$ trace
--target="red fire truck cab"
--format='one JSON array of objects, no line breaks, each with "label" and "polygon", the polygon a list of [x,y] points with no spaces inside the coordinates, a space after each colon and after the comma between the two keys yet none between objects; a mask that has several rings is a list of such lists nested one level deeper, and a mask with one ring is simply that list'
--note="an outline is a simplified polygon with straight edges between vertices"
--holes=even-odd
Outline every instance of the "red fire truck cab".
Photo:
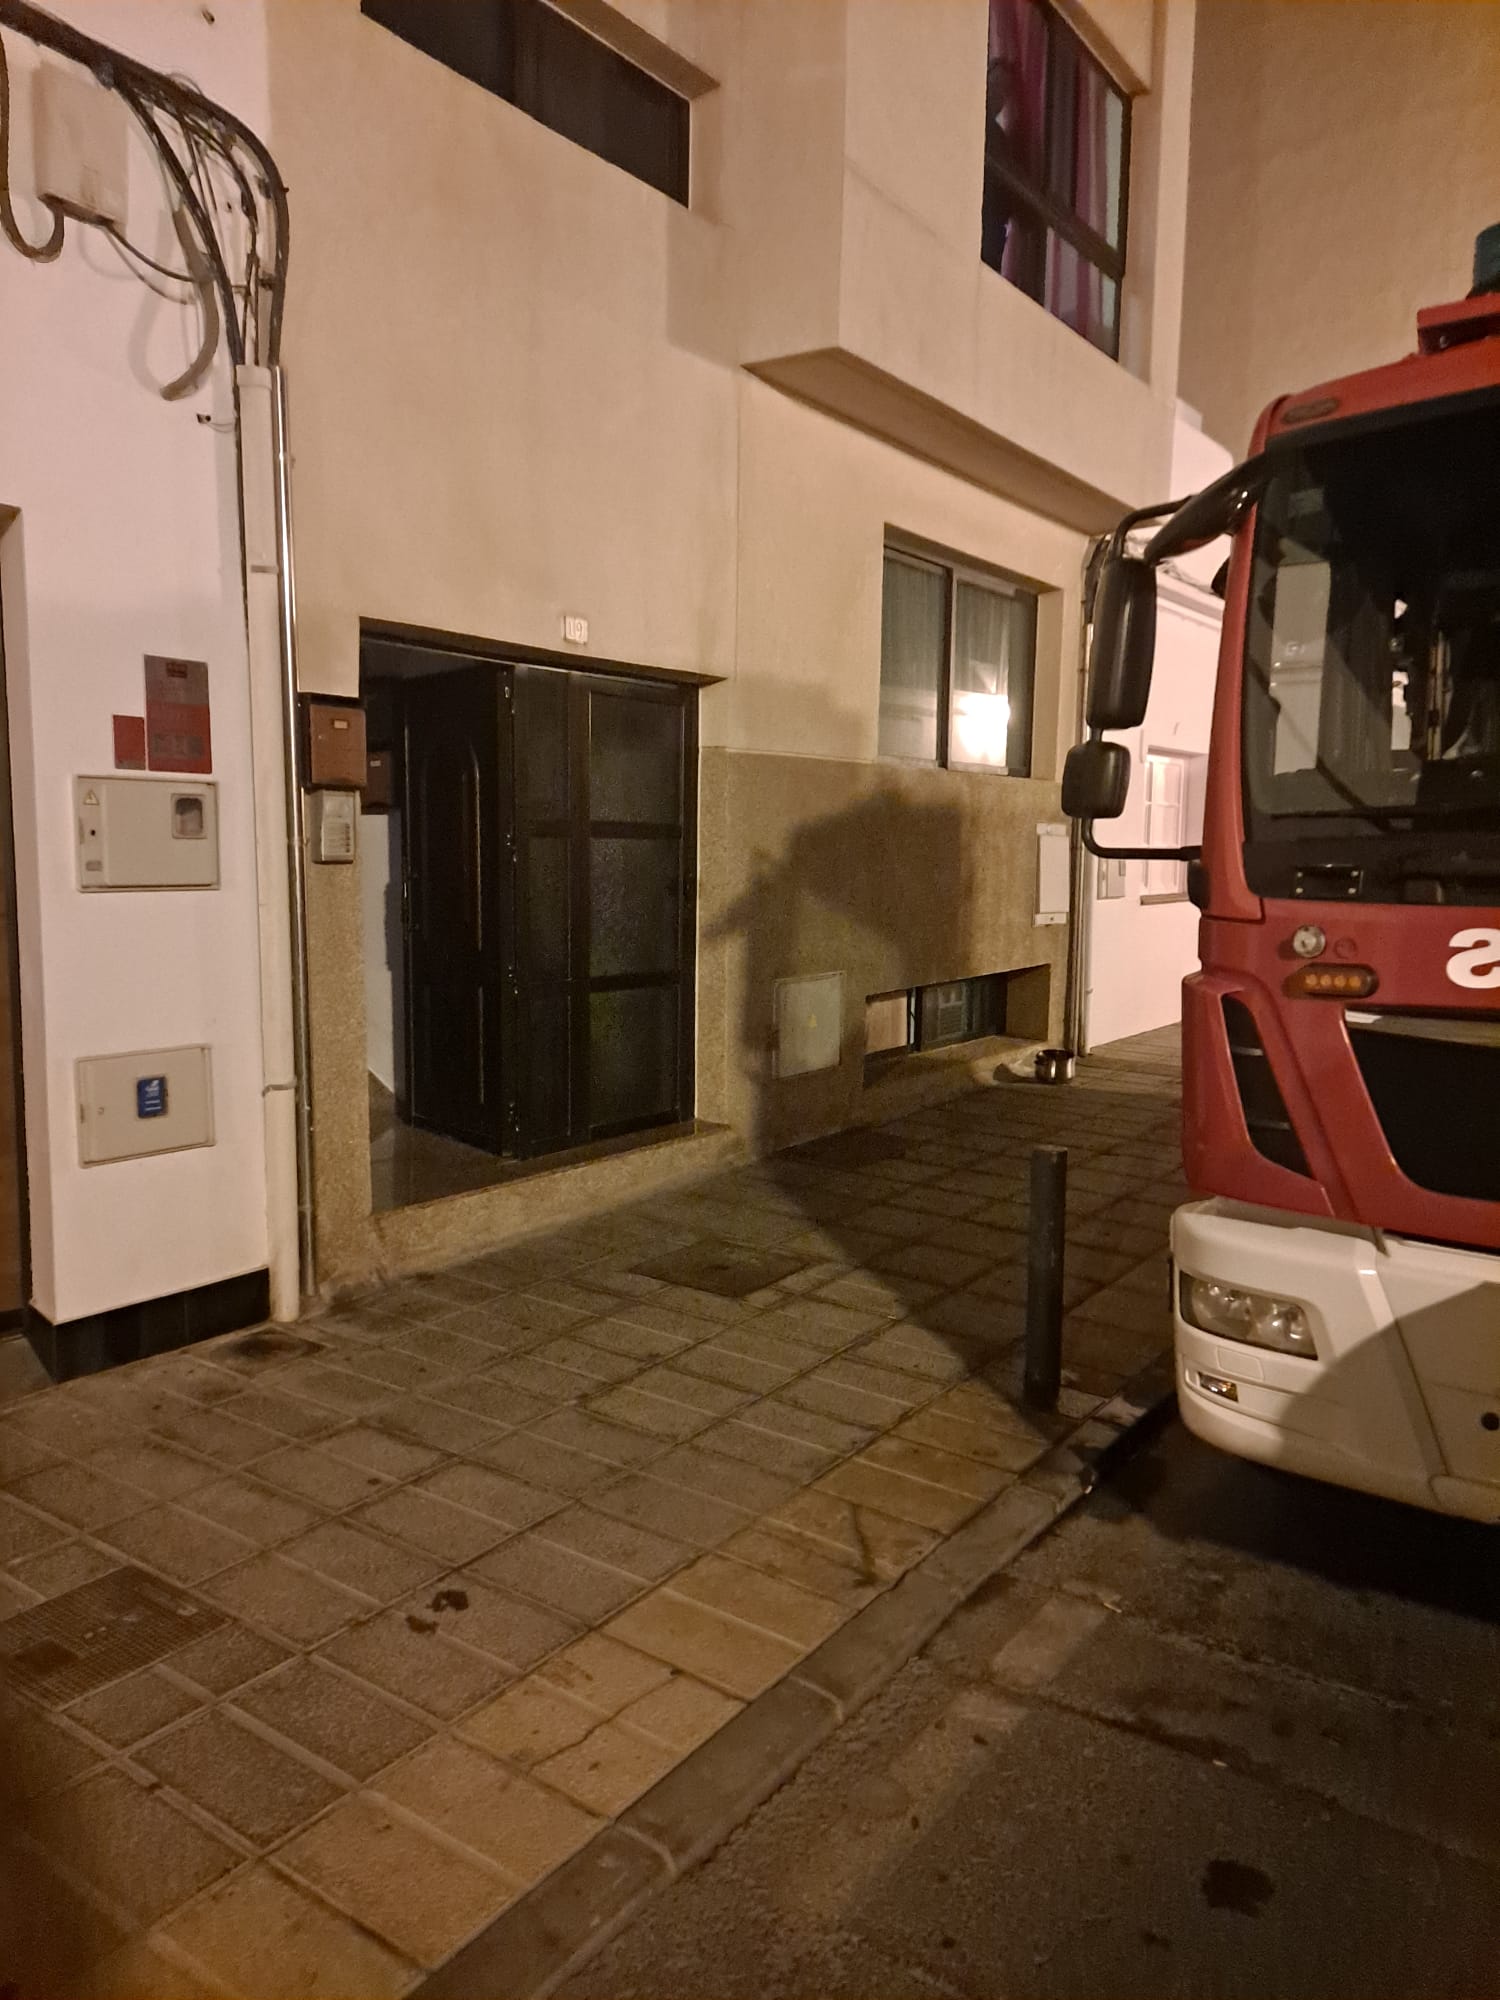
[{"label": "red fire truck cab", "polygon": [[[1279,399],[1262,414],[1247,461],[1185,504],[1130,517],[1112,537],[1095,594],[1087,741],[1069,756],[1064,800],[1093,852],[1114,853],[1092,830],[1123,807],[1129,756],[1106,732],[1139,726],[1149,685],[1157,564],[1227,532],[1232,535],[1200,851],[1191,851],[1190,889],[1201,911],[1200,968],[1184,986],[1184,1161],[1195,1198],[1172,1221],[1179,1407],[1192,1431],[1232,1453],[1476,1520],[1500,1517],[1500,227],[1480,236],[1472,294],[1418,315],[1418,351],[1404,360]],[[1166,515],[1139,556],[1127,553],[1126,534]]]}]

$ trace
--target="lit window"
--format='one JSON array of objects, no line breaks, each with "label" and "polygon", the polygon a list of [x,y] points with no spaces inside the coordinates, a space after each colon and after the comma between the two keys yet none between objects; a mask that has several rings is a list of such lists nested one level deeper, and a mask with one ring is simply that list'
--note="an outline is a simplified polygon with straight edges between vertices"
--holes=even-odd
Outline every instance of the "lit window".
[{"label": "lit window", "polygon": [[1029,775],[1032,692],[1035,668],[1036,597],[1019,586],[976,576],[897,551],[887,551],[884,567],[879,748],[882,755],[958,768],[985,769],[1012,775]]},{"label": "lit window", "polygon": [[[1150,847],[1179,848],[1188,844],[1188,757],[1166,752],[1149,752],[1145,758],[1145,844]],[[1180,861],[1152,859],[1146,862],[1143,889],[1146,897],[1182,897],[1186,895],[1186,864]]]},{"label": "lit window", "polygon": [[1075,33],[1044,0],[990,0],[982,260],[1112,357],[1118,355],[1120,292],[1124,274],[1131,107],[1129,99]]}]

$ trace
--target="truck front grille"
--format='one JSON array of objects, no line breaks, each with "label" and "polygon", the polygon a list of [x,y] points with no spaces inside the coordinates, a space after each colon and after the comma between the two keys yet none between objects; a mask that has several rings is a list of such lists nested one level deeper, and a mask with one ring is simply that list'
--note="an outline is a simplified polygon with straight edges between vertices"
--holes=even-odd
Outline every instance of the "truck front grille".
[{"label": "truck front grille", "polygon": [[1410,1181],[1433,1192],[1483,1200],[1500,1200],[1500,1151],[1494,1119],[1500,1107],[1500,1019],[1479,1016],[1349,1015],[1345,1021],[1362,1078],[1396,1164]]},{"label": "truck front grille", "polygon": [[1256,1150],[1279,1166],[1309,1177],[1310,1169],[1252,1015],[1246,1004],[1232,997],[1224,997],[1222,1004],[1231,1060],[1249,1136]]}]

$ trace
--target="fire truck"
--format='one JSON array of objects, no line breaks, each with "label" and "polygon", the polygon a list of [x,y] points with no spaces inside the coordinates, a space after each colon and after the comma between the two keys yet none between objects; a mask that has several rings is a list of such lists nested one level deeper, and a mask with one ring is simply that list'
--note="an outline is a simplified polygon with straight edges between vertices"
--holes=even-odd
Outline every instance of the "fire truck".
[{"label": "fire truck", "polygon": [[1417,314],[1417,351],[1404,359],[1279,398],[1259,418],[1247,460],[1190,500],[1129,515],[1111,536],[1096,574],[1086,708],[1088,736],[1066,760],[1063,803],[1093,854],[1140,859],[1147,850],[1108,846],[1095,829],[1125,807],[1130,755],[1110,734],[1141,726],[1150,686],[1158,567],[1227,533],[1232,551],[1217,585],[1225,601],[1200,846],[1175,850],[1200,913],[1200,968],[1183,986],[1184,1163],[1195,1198],[1173,1216],[1171,1249],[1178,1403],[1189,1429],[1228,1453],[1473,1520],[1500,1520],[1500,224],[1479,236],[1471,294]]}]

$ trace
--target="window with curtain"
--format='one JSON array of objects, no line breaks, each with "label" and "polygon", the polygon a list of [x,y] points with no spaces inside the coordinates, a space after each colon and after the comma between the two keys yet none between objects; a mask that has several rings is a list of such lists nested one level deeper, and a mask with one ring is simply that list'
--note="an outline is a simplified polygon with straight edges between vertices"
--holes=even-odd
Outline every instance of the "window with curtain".
[{"label": "window with curtain", "polygon": [[879,746],[881,755],[957,768],[987,769],[1014,775],[1029,775],[1032,697],[1035,668],[1036,597],[1021,586],[973,574],[897,550],[887,550],[884,567]]},{"label": "window with curtain", "polygon": [[1131,100],[1046,0],[990,0],[982,260],[1103,351],[1118,355],[1120,299],[1125,263]]}]

